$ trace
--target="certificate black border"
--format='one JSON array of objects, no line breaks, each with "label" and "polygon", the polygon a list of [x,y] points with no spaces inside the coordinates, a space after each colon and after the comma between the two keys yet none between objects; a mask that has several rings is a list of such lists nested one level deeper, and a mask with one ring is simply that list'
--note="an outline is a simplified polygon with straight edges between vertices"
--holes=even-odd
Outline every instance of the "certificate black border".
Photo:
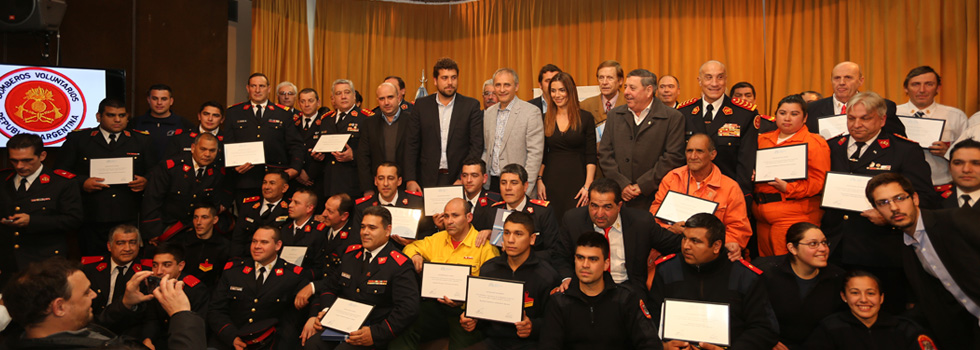
[{"label": "certificate black border", "polygon": [[714,208],[710,214],[714,215],[717,209],[720,204],[717,202],[712,201],[698,197],[686,194],[671,190],[669,190],[667,195],[664,196],[664,201],[662,201],[660,206],[657,211],[654,215],[655,218],[665,221],[671,224],[675,223],[674,222],[659,216],[660,211],[663,207],[663,202],[665,202],[667,196],[672,192],[682,196],[689,197],[703,201],[710,202],[715,204]]},{"label": "certificate black border", "polygon": [[[942,121],[942,127],[940,128],[940,132],[939,139],[935,140],[942,142],[942,136],[945,130],[945,126],[947,121],[944,119],[931,118],[927,118],[923,117],[917,118],[913,116],[896,116],[899,118],[925,120]],[[918,140],[911,140],[920,144],[920,147],[924,149],[928,149],[932,144],[925,145],[921,144]],[[903,123],[904,125],[904,120]]]},{"label": "certificate black border", "polygon": [[[468,301],[469,299],[470,287],[471,285],[469,281],[472,279],[477,279],[500,282],[505,283],[520,284],[522,287],[522,293],[524,290],[524,281],[478,276],[469,275],[467,281],[467,287],[466,296]],[[465,317],[484,320],[503,323],[515,323],[517,322],[512,322],[479,317],[471,317],[469,313],[470,308],[467,306],[464,310]],[[520,319],[523,319],[523,315],[524,309],[523,304],[523,300],[521,300],[521,315]],[[518,297],[523,299],[523,293]]]},{"label": "certificate black border", "polygon": [[[837,210],[842,210],[852,212],[861,212],[848,209],[831,206],[826,206],[824,205],[826,189],[827,189],[827,183],[826,179],[828,178],[830,174],[852,176],[867,177],[869,180],[874,177],[872,176],[861,174],[857,174],[845,172],[833,171],[828,171],[825,176],[823,189],[821,191],[821,199],[820,208],[829,208]],[[874,205],[872,203],[870,208],[874,209]],[[862,199],[867,200],[867,199],[862,197]]]},{"label": "certificate black border", "polygon": [[[465,200],[465,188],[461,185],[450,185],[448,186],[435,186],[429,187],[427,188],[433,189],[438,188],[442,188],[459,187],[460,191],[460,197],[457,198],[464,198]],[[422,188],[423,205],[422,209],[423,213],[423,216],[431,216],[436,213],[426,213],[425,210],[425,192],[426,188]]]},{"label": "certificate black border", "polygon": [[[456,266],[464,266],[470,269],[467,276],[472,276],[472,265],[460,264],[443,263],[433,262],[423,262],[423,267],[422,274],[424,275],[425,271],[425,264],[443,265]],[[422,287],[423,278],[424,276],[420,276],[419,279],[420,293],[420,297],[422,298],[438,300],[442,298],[437,298],[425,297],[421,295]],[[466,300],[460,300],[452,299],[453,301],[464,302]],[[468,278],[467,280],[467,289],[468,287]]]},{"label": "certificate black border", "polygon": [[[334,303],[338,300],[342,299],[359,304],[371,306],[371,310],[368,313],[360,323],[363,326],[368,318],[375,307],[375,305],[373,305],[356,301],[347,298],[343,298],[338,296],[335,300]],[[342,333],[349,334],[349,332],[326,326],[322,325],[323,318],[319,320],[321,326]],[[324,317],[325,319],[327,315],[325,313]],[[333,307],[331,304],[331,310]],[[326,312],[329,313],[329,310]]]},{"label": "certificate black border", "polygon": [[[806,161],[802,164],[804,164],[804,168],[803,177],[783,179],[780,180],[787,181],[806,180],[808,177],[808,173],[807,169],[809,165],[808,143],[799,143],[801,144],[788,145],[772,147],[761,149],[756,149],[756,156],[755,163],[753,169],[757,169],[759,160],[760,158],[758,152],[761,151],[766,151],[783,148],[790,148],[803,146],[805,152],[804,153],[806,156]],[[754,179],[753,183],[767,183],[775,180],[764,180]]]},{"label": "certificate black border", "polygon": [[[665,323],[666,303],[668,301],[675,301],[693,303],[721,305],[728,306],[729,315],[728,326],[728,344],[716,344],[712,343],[713,345],[717,345],[725,347],[730,346],[732,341],[732,327],[731,316],[732,311],[731,304],[696,300],[672,298],[665,298],[663,303],[661,304],[660,323]],[[660,327],[659,335],[662,340],[666,341],[664,337],[665,327]],[[686,339],[672,339],[670,340],[679,340],[691,343],[698,343],[702,341]]]},{"label": "certificate black border", "polygon": [[[424,210],[422,209],[409,208],[401,207],[387,207],[385,208],[389,210],[389,215],[391,209],[408,210],[417,210],[422,214],[419,219],[416,223],[414,230],[415,231],[413,237],[406,237],[399,235],[399,237],[413,239],[419,239],[418,236],[418,223],[421,222],[421,218],[425,217],[424,214]],[[392,222],[392,230],[394,227],[394,222]],[[394,234],[394,232],[391,233]]]}]

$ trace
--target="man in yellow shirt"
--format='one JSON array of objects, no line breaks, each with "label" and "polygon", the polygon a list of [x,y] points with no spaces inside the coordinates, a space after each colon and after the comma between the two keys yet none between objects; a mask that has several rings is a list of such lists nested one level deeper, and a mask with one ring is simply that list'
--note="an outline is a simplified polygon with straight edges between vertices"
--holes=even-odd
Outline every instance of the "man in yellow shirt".
[{"label": "man in yellow shirt", "polygon": [[[469,265],[472,275],[477,275],[482,264],[499,255],[497,248],[488,243],[477,247],[475,242],[478,232],[472,225],[471,203],[461,198],[456,198],[447,203],[443,215],[445,230],[420,240],[415,241],[405,246],[403,250],[404,255],[411,257],[417,272],[422,272],[423,263],[428,262]],[[409,349],[418,349],[421,343],[448,336],[449,340],[449,349],[462,349],[481,341],[485,338],[479,331],[467,332],[460,326],[459,319],[463,311],[461,304],[444,297],[438,300],[423,300],[420,305],[419,317],[409,330],[394,340],[389,346],[390,350]]]}]

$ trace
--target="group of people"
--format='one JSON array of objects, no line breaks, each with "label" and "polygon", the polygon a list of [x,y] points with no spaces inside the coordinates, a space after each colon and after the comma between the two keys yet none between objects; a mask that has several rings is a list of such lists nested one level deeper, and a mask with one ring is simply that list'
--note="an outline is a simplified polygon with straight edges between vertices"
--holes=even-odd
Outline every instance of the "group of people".
[{"label": "group of people", "polygon": [[[284,82],[275,86],[279,104],[271,102],[269,78],[257,72],[247,80],[248,101],[225,108],[212,101],[199,106],[196,127],[171,111],[173,92],[167,85],[153,85],[147,93],[148,113],[131,119],[122,100],[105,99],[98,105],[97,127],[72,132],[47,166],[48,150],[37,135],[15,134],[6,145],[12,169],[0,175],[0,284],[4,284],[3,301],[23,335],[11,335],[14,348],[39,348],[69,344],[132,344],[151,348],[412,349],[435,339],[448,338],[450,348],[461,349],[480,343],[491,349],[692,348],[735,349],[968,348],[980,346],[979,228],[970,224],[980,208],[980,127],[969,127],[965,113],[934,101],[942,84],[939,74],[927,66],[911,69],[904,83],[910,101],[900,106],[860,87],[864,81],[858,64],[842,62],[832,70],[833,96],[810,101],[815,91],[781,98],[772,117],[758,113],[753,85],[744,82],[728,87],[726,66],[717,60],[704,63],[696,75],[701,97],[679,102],[680,78],[639,69],[627,72],[615,61],[603,61],[595,71],[601,94],[580,101],[574,77],[549,63],[536,79],[544,94],[527,102],[516,97],[520,87],[516,71],[501,67],[484,84],[483,102],[457,93],[459,66],[445,57],[432,68],[437,92],[408,103],[402,78],[392,76],[376,87],[377,108],[361,109],[352,80],[334,80],[326,108],[316,90]],[[523,282],[523,316],[516,324],[467,317],[462,301],[420,296],[425,263],[466,264],[475,275]],[[677,299],[728,305],[730,339],[718,344],[673,338],[657,329],[671,321],[660,306]],[[758,150],[806,144],[806,177],[755,181]],[[821,204],[828,172],[869,176],[863,213]],[[412,237],[394,234],[391,207],[424,210],[425,189],[459,185],[462,194],[437,212],[423,212]],[[361,329],[340,337],[324,335],[323,317],[339,297],[374,306]],[[717,209],[675,221],[660,214],[671,192],[714,202]],[[908,140],[902,118],[943,119],[946,123],[940,140]],[[261,141],[264,164],[225,164],[224,145]],[[121,184],[94,176],[103,160],[132,159],[132,180]],[[341,152],[314,152],[322,135],[350,134]],[[821,136],[820,118],[845,115],[847,133]]]}]

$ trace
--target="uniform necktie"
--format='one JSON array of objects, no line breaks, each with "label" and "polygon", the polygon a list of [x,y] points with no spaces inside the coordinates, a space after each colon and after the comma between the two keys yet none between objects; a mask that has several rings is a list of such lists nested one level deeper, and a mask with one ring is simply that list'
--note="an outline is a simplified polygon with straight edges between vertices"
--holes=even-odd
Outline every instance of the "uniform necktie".
[{"label": "uniform necktie", "polygon": [[963,200],[963,206],[962,204],[961,208],[972,208],[972,206],[970,202],[972,199],[971,195],[965,194],[960,196]]},{"label": "uniform necktie", "polygon": [[849,159],[853,162],[857,162],[859,160],[861,153],[862,148],[866,145],[866,142],[856,142],[857,150],[851,155]]},{"label": "uniform necktie", "polygon": [[913,114],[913,117],[917,118],[921,118],[926,114],[922,111],[918,111]]},{"label": "uniform necktie", "polygon": [[113,146],[116,144],[117,140],[117,134],[113,133],[109,135],[110,142],[109,140],[109,146]]},{"label": "uniform necktie", "polygon": [[712,122],[713,116],[714,106],[710,103],[705,109],[705,113],[703,117],[706,124],[710,124]]},{"label": "uniform necktie", "polygon": [[110,302],[117,302],[121,299],[125,292],[125,283],[126,285],[125,276],[126,266],[116,266],[117,274],[115,278],[115,282],[113,288],[113,296]]},{"label": "uniform necktie", "polygon": [[847,105],[842,105],[841,109],[841,113],[839,114],[846,114],[847,107],[845,106]]},{"label": "uniform necktie", "polygon": [[304,131],[309,129],[311,125],[311,118],[305,118],[305,120]]},{"label": "uniform necktie", "polygon": [[344,113],[339,113],[338,112],[337,117],[335,121],[335,124],[339,124],[339,122],[343,120],[346,116],[348,114]]},{"label": "uniform necktie", "polygon": [[260,219],[265,220],[271,216],[271,213],[273,209],[274,205],[274,204],[269,203],[271,204],[267,204],[267,208],[264,213],[261,214]]},{"label": "uniform necktie", "polygon": [[[609,226],[609,227],[604,228],[604,234],[607,241],[608,243],[609,239],[609,232],[612,227],[613,226]],[[609,272],[610,272],[610,269],[608,268],[604,271]]]},{"label": "uniform necktie", "polygon": [[260,287],[264,282],[264,278],[263,278],[265,271],[266,273],[266,269],[264,266],[259,268],[257,273],[256,280],[257,283]]},{"label": "uniform necktie", "polygon": [[20,193],[25,193],[27,190],[27,179],[23,177],[22,177],[20,181],[20,184],[17,190]]},{"label": "uniform necktie", "polygon": [[608,113],[610,109],[611,111],[612,105],[610,101],[606,101],[605,104],[605,112]]},{"label": "uniform necktie", "polygon": [[204,174],[204,167],[199,167],[196,174],[196,178],[199,180],[201,180],[203,178]]},{"label": "uniform necktie", "polygon": [[261,120],[263,116],[263,110],[261,106],[262,105],[256,104],[254,106],[254,114],[257,119]]},{"label": "uniform necktie", "polygon": [[365,254],[362,266],[362,271],[366,271],[370,262],[371,258],[371,254],[369,251],[365,251]]}]

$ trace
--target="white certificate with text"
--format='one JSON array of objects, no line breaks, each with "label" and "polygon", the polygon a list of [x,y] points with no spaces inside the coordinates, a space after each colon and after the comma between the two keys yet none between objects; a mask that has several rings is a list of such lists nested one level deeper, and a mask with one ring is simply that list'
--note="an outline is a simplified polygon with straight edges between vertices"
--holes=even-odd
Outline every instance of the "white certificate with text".
[{"label": "white certificate with text", "polygon": [[454,301],[466,301],[467,279],[471,271],[471,266],[467,265],[449,264],[425,262],[423,265],[422,276],[422,284],[421,297],[426,298],[441,299],[445,296]]},{"label": "white certificate with text", "polygon": [[908,138],[918,143],[923,148],[929,148],[933,142],[941,141],[942,133],[943,133],[946,121],[942,119],[921,118],[900,116],[898,117],[905,126],[906,131]]},{"label": "white certificate with text", "polygon": [[688,195],[673,191],[669,191],[655,215],[655,217],[668,222],[672,224],[678,222],[685,221],[692,216],[699,213],[703,213],[714,214],[719,204],[715,202]]},{"label": "white certificate with text", "polygon": [[474,276],[469,276],[466,298],[467,305],[465,311],[465,317],[508,323],[521,322],[523,314],[523,296],[524,282]]},{"label": "white certificate with text", "polygon": [[422,216],[422,210],[394,207],[385,207],[391,213],[391,223],[392,227],[391,234],[404,238],[411,239],[416,239],[418,224]]},{"label": "white certificate with text", "polygon": [[757,150],[755,168],[755,182],[760,183],[764,183],[772,181],[777,178],[781,180],[787,181],[803,179],[807,178],[807,143],[794,145],[774,147]]},{"label": "white certificate with text", "polygon": [[134,180],[133,167],[133,158],[129,157],[121,157],[119,158],[111,158],[91,159],[90,164],[90,177],[102,178],[104,179],[101,183],[108,185],[123,184],[127,184]]},{"label": "white certificate with text", "polygon": [[283,245],[280,255],[280,258],[294,265],[301,266],[306,254],[307,247],[301,246],[287,246]]},{"label": "white certificate with text", "polygon": [[432,187],[423,189],[424,209],[424,214],[427,216],[431,216],[436,213],[440,213],[444,212],[446,204],[451,200],[457,198],[463,198],[464,194],[462,186],[448,186],[444,187]]},{"label": "white certificate with text", "polygon": [[265,164],[264,142],[260,141],[255,142],[231,143],[225,144],[225,150],[224,155],[226,167],[236,167],[250,162],[252,165]]},{"label": "white certificate with text", "polygon": [[672,299],[666,299],[662,307],[660,328],[661,332],[661,338],[665,340],[679,340],[691,342],[704,342],[721,346],[726,346],[730,345],[729,304],[724,304]]},{"label": "white certificate with text", "polygon": [[837,136],[848,133],[846,115],[836,115],[832,116],[828,116],[819,118],[818,121],[819,134],[824,138],[828,140]]},{"label": "white certificate with text", "polygon": [[365,304],[342,298],[337,298],[321,320],[321,325],[334,330],[346,333],[350,333],[360,329],[366,319],[374,307],[368,304]]},{"label": "white certificate with text", "polygon": [[343,151],[351,135],[352,134],[324,134],[319,136],[317,142],[313,148],[313,151],[321,153],[339,152]]},{"label": "white certificate with text", "polygon": [[873,176],[849,174],[838,172],[828,172],[826,175],[825,184],[821,206],[825,207],[862,212],[872,208],[871,204],[866,200],[865,190],[867,183]]}]

